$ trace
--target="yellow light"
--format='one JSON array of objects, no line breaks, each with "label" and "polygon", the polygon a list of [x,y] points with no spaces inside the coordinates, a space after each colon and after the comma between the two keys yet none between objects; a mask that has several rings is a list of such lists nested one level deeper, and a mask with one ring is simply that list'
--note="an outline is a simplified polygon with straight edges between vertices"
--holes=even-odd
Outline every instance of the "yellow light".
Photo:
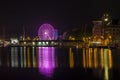
[{"label": "yellow light", "polygon": [[92,56],[91,53],[92,55],[92,50],[91,49],[93,48],[89,48],[89,68],[92,68]]},{"label": "yellow light", "polygon": [[86,50],[86,64],[87,62],[86,66],[88,69],[89,65],[89,54],[88,56],[89,53],[87,48]]},{"label": "yellow light", "polygon": [[28,61],[28,68],[30,68],[30,48],[27,48],[27,53],[28,51],[27,55]]},{"label": "yellow light", "polygon": [[26,45],[26,42],[24,42],[24,45]]},{"label": "yellow light", "polygon": [[85,54],[85,48],[83,48],[83,67],[86,68],[86,60],[85,56],[86,52]]},{"label": "yellow light", "polygon": [[85,37],[83,37],[83,41],[85,41]]},{"label": "yellow light", "polygon": [[112,37],[113,36],[109,36],[110,40]]},{"label": "yellow light", "polygon": [[101,48],[100,56],[101,58],[101,67],[104,68],[104,55],[103,50],[105,49]]},{"label": "yellow light", "polygon": [[73,68],[74,66],[74,59],[73,55],[72,50],[73,49],[69,48],[69,53],[70,59],[69,57],[70,63],[70,68]]},{"label": "yellow light", "polygon": [[94,68],[97,68],[98,67],[97,58],[97,48],[95,48],[94,51]]},{"label": "yellow light", "polygon": [[109,65],[108,63],[110,70],[112,67],[112,56],[110,48],[108,51],[108,59]]},{"label": "yellow light", "polygon": [[108,54],[107,56],[108,49],[104,49],[104,76],[105,80],[109,80],[109,76],[108,69]]}]

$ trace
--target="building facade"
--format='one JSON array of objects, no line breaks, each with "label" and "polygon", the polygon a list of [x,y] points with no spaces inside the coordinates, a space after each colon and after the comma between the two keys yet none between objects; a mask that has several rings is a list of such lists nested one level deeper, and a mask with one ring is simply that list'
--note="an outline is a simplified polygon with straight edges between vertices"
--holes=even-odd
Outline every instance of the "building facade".
[{"label": "building facade", "polygon": [[107,36],[111,36],[112,40],[112,44],[113,43],[117,44],[120,43],[120,25],[111,25],[105,28],[106,37]]}]

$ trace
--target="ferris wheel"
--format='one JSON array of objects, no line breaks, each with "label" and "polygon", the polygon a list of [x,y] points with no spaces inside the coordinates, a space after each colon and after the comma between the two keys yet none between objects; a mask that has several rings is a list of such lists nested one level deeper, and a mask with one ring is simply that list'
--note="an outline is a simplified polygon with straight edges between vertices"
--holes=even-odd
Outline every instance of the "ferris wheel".
[{"label": "ferris wheel", "polygon": [[43,23],[40,27],[38,31],[38,35],[40,40],[54,40],[54,37],[55,31],[52,25],[51,25],[47,23],[44,24]]}]

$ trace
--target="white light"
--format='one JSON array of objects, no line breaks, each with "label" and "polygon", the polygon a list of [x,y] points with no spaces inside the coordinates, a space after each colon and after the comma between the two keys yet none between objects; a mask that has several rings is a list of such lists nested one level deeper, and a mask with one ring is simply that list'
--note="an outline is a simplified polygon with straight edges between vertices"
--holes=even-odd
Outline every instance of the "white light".
[{"label": "white light", "polygon": [[94,44],[101,44],[101,42],[91,42]]},{"label": "white light", "polygon": [[108,18],[105,18],[104,21],[108,21]]},{"label": "white light", "polygon": [[47,32],[44,33],[47,34]]},{"label": "white light", "polygon": [[43,42],[43,45],[45,45],[45,42]]},{"label": "white light", "polygon": [[48,42],[45,43],[48,45]]},{"label": "white light", "polygon": [[41,42],[39,42],[38,45],[41,45]]},{"label": "white light", "polygon": [[17,44],[18,43],[18,39],[14,38],[11,39],[11,44]]},{"label": "white light", "polygon": [[32,42],[33,45],[35,45],[35,42]]},{"label": "white light", "polygon": [[51,43],[52,44],[54,44],[53,40]]},{"label": "white light", "polygon": [[23,43],[26,44],[26,42]]}]

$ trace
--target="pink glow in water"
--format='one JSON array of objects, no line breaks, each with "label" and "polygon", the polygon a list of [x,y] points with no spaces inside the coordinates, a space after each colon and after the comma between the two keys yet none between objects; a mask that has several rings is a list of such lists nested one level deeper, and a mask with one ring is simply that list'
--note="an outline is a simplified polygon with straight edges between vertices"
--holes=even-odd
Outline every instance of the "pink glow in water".
[{"label": "pink glow in water", "polygon": [[55,52],[54,51],[56,50],[52,47],[39,47],[38,59],[39,61],[38,60],[39,71],[40,73],[48,77],[51,77],[53,75],[55,66]]}]

